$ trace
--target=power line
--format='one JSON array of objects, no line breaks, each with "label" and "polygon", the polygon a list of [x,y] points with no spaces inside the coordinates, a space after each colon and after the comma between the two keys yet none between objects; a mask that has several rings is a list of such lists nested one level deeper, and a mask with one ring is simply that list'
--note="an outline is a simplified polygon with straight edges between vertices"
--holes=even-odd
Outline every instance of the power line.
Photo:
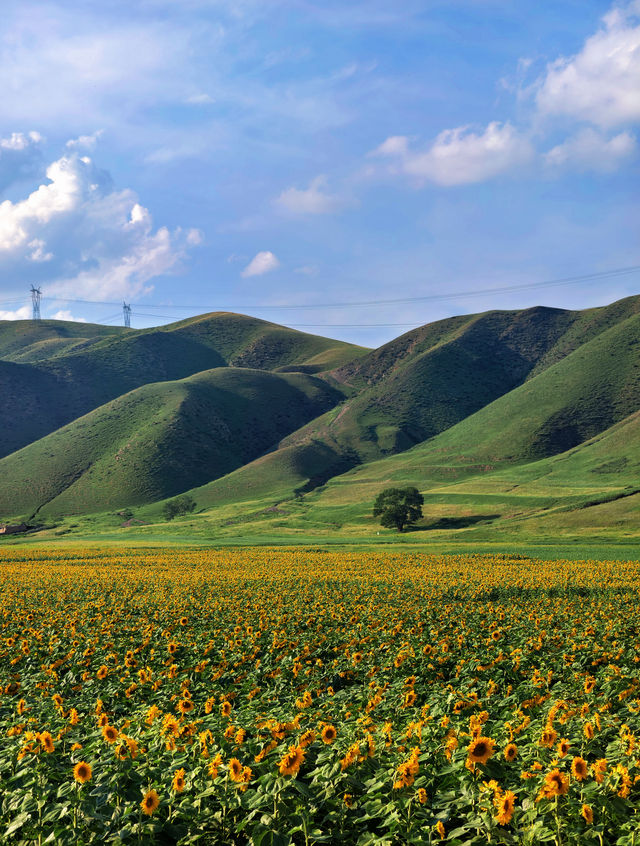
[{"label": "power line", "polygon": [[[577,276],[567,277],[535,283],[525,283],[514,285],[447,293],[426,295],[414,297],[375,300],[292,305],[284,304],[277,305],[269,304],[246,304],[242,306],[209,306],[194,305],[188,306],[178,305],[169,307],[175,309],[234,310],[238,308],[251,309],[274,309],[278,310],[287,309],[315,309],[342,308],[402,304],[478,296],[496,293],[505,293],[599,280],[630,274],[640,270],[640,264],[628,267]],[[142,304],[146,308],[162,308],[168,306],[162,305]]]},{"label": "power line", "polygon": [[[359,323],[355,324],[335,323],[305,324],[286,324],[292,328],[317,328],[321,327],[338,328],[380,328],[403,327],[417,327],[424,324],[421,322],[413,322],[411,323],[379,323],[369,324]],[[168,319],[172,320],[175,319],[175,315],[170,316],[156,313],[151,314],[140,312],[131,312],[134,317],[147,317]]]},{"label": "power line", "polygon": [[[631,274],[640,270],[640,265],[631,266],[588,274],[559,278],[531,283],[522,283],[506,286],[499,286],[469,290],[390,299],[303,304],[245,304],[232,306],[212,305],[178,305],[143,303],[132,303],[131,306],[141,306],[146,309],[167,308],[174,310],[233,311],[240,309],[263,309],[288,310],[342,308],[404,304],[461,298],[539,289],[549,287],[601,280]],[[42,298],[50,301],[96,305],[108,305],[121,306],[121,302],[79,299],[56,296],[43,296]],[[24,301],[15,299],[0,304],[7,304]]]}]

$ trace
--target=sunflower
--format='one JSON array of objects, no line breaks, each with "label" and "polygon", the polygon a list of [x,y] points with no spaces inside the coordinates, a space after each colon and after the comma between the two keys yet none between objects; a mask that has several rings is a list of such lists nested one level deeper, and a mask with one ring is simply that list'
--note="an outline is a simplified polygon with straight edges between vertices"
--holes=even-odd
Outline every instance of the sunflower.
[{"label": "sunflower", "polygon": [[337,735],[337,731],[333,725],[329,724],[324,726],[321,732],[321,736],[322,740],[325,744],[332,744],[336,739]]},{"label": "sunflower", "polygon": [[119,735],[118,730],[114,727],[108,724],[102,726],[102,734],[104,739],[109,743],[114,743]]},{"label": "sunflower", "polygon": [[514,760],[517,756],[518,752],[518,746],[514,743],[509,743],[504,750],[504,756],[506,760],[510,762]]},{"label": "sunflower", "polygon": [[593,726],[591,722],[586,722],[583,730],[585,738],[589,740],[593,738],[594,734],[594,730]]},{"label": "sunflower", "polygon": [[582,816],[590,826],[593,822],[593,811],[591,807],[587,804],[583,804],[581,811]]},{"label": "sunflower", "polygon": [[184,699],[180,700],[177,706],[177,710],[182,714],[188,713],[193,710],[194,706],[193,702],[189,699]]},{"label": "sunflower", "polygon": [[571,766],[571,771],[574,777],[579,781],[581,781],[585,779],[588,773],[588,768],[587,763],[582,757],[576,756],[573,760]]},{"label": "sunflower", "polygon": [[596,762],[592,765],[592,769],[594,773],[594,777],[597,783],[601,784],[603,782],[604,778],[607,768],[607,760],[603,758],[596,760]]},{"label": "sunflower", "polygon": [[304,748],[311,744],[315,741],[316,733],[312,730],[306,730],[300,737],[299,745]]},{"label": "sunflower", "polygon": [[568,739],[565,738],[560,740],[557,746],[557,754],[561,757],[565,757],[570,749],[570,743]]},{"label": "sunflower", "polygon": [[557,738],[557,733],[551,726],[547,726],[543,731],[539,741],[539,745],[549,748],[552,748]]},{"label": "sunflower", "polygon": [[181,769],[176,770],[172,781],[172,787],[174,791],[179,793],[183,791],[185,786],[185,772],[184,768],[179,768]]},{"label": "sunflower", "polygon": [[92,779],[92,770],[91,765],[83,761],[76,763],[73,769],[73,774],[75,781],[81,784],[83,784]]},{"label": "sunflower", "polygon": [[493,756],[495,741],[488,737],[480,736],[472,740],[467,748],[468,756],[468,760],[473,763],[478,763],[485,764],[489,758]]},{"label": "sunflower", "polygon": [[439,819],[435,827],[437,832],[439,835],[441,840],[444,840],[445,836],[445,827],[442,821],[440,820]]},{"label": "sunflower", "polygon": [[218,777],[219,768],[222,763],[222,757],[220,752],[213,757],[209,763],[208,768],[208,774],[210,778],[214,779]]},{"label": "sunflower", "polygon": [[569,777],[560,772],[557,768],[546,774],[544,782],[538,798],[545,798],[549,799],[557,796],[564,795],[568,792],[569,786]]},{"label": "sunflower", "polygon": [[220,705],[220,712],[222,716],[227,717],[230,715],[232,708],[231,702],[225,701]]},{"label": "sunflower", "polygon": [[230,758],[228,765],[229,773],[229,777],[232,781],[237,782],[241,782],[243,779],[243,766],[237,758]]},{"label": "sunflower", "polygon": [[107,677],[108,672],[108,668],[104,665],[102,665],[98,670],[96,674],[97,678],[101,680],[102,680]]},{"label": "sunflower", "polygon": [[52,736],[48,731],[40,733],[38,738],[41,746],[47,754],[51,754],[55,749]]},{"label": "sunflower", "polygon": [[159,796],[156,791],[153,789],[146,793],[141,802],[140,805],[144,814],[151,816],[159,806]]},{"label": "sunflower", "polygon": [[500,825],[508,825],[511,820],[513,814],[515,801],[515,794],[511,791],[507,791],[499,794],[494,798],[493,804],[497,811],[496,820]]},{"label": "sunflower", "polygon": [[278,763],[280,775],[294,776],[297,774],[304,759],[305,755],[304,749],[299,745],[297,746],[291,746],[288,751]]},{"label": "sunflower", "polygon": [[420,787],[417,791],[417,797],[420,804],[425,804],[427,800],[427,793],[426,789]]},{"label": "sunflower", "polygon": [[404,700],[404,707],[410,707],[414,705],[416,701],[417,696],[413,690],[409,690],[405,695]]}]

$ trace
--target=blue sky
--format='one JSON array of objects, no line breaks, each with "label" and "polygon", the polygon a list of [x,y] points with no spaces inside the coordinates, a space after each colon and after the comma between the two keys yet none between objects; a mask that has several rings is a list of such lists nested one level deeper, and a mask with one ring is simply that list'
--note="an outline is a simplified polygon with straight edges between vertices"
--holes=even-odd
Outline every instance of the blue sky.
[{"label": "blue sky", "polygon": [[[373,347],[416,325],[453,314],[543,304],[574,309],[597,305],[640,291],[640,272],[536,289],[446,298],[451,294],[580,276],[639,264],[640,2],[453,0],[442,2],[330,0],[63,0],[4,0],[0,39],[0,320],[30,316],[27,292],[31,283],[43,288],[43,316],[117,322],[121,299],[134,302],[132,325],[147,326],[214,309],[239,311]],[[419,298],[433,299],[353,307],[326,304]]]}]

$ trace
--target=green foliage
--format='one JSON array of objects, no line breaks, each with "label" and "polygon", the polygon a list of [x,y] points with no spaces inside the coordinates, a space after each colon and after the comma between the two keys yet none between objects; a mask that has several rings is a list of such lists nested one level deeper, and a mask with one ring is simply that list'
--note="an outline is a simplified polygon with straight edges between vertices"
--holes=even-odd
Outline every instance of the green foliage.
[{"label": "green foliage", "polygon": [[411,525],[423,516],[422,509],[424,499],[416,487],[408,487],[404,488],[388,488],[382,491],[377,497],[374,504],[373,517],[380,517],[380,524],[386,528],[395,528],[401,533],[406,526]]},{"label": "green foliage", "polygon": [[171,500],[167,501],[163,507],[163,515],[168,522],[176,517],[185,515],[194,511],[196,506],[195,500],[190,495],[181,495]]}]

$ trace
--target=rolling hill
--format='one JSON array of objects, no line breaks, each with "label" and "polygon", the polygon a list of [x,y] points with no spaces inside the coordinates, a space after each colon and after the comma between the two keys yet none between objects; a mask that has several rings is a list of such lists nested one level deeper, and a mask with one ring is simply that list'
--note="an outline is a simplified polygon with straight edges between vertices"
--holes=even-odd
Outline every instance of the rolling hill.
[{"label": "rolling hill", "polygon": [[[201,371],[224,366],[246,367],[267,370],[300,370],[311,373],[330,368],[365,353],[364,349],[345,343],[303,333],[253,318],[224,313],[214,313],[153,329],[101,333],[99,326],[91,343],[60,351],[48,358],[28,363],[3,361],[0,370],[0,456],[5,456],[115,398],[145,384],[184,378]],[[80,325],[85,334],[94,330],[86,324],[65,324],[59,327],[55,321],[41,321],[50,324],[32,336],[18,324],[11,339],[12,324],[0,323],[4,349],[11,348],[13,358],[32,357],[34,344],[51,342],[56,336]]]},{"label": "rolling hill", "polygon": [[[634,461],[617,453],[636,438],[640,391],[640,295],[600,308],[572,311],[542,307],[459,316],[426,325],[372,351],[294,331],[244,316],[216,312],[150,330],[101,333],[85,326],[66,334],[56,325],[17,340],[0,324],[0,344],[14,360],[0,360],[0,388],[7,400],[0,409],[5,458],[0,459],[0,473],[7,482],[0,506],[3,516],[77,514],[130,506],[147,506],[189,489],[201,511],[236,515],[266,512],[286,502],[292,513],[284,524],[370,525],[370,503],[382,487],[399,483],[417,485],[439,508],[455,507],[453,519],[472,518],[480,524],[541,508],[545,514],[599,493],[633,497]],[[560,493],[559,474],[564,466],[586,481],[583,492]],[[583,448],[590,461],[617,468],[611,477],[586,470],[574,455]],[[72,347],[56,349],[59,333]],[[543,480],[532,487],[531,472]]]},{"label": "rolling hill", "polygon": [[[466,474],[474,467],[539,458],[561,452],[597,434],[640,407],[640,296],[600,309],[577,312],[535,309],[450,319],[412,332],[332,374],[340,382],[347,381],[358,390],[357,395],[283,439],[277,450],[197,492],[204,508],[236,499],[285,498],[311,490],[351,467],[363,466],[344,477],[349,479],[368,474],[385,451],[393,456],[379,467],[399,467],[404,476],[406,461],[415,462],[415,483],[436,474]],[[537,365],[543,355],[548,363],[545,369]],[[509,391],[503,387],[519,378]]]},{"label": "rolling hill", "polygon": [[264,452],[287,433],[332,405],[343,396],[319,378],[300,373],[280,374],[257,370],[225,367],[205,371],[179,381],[166,381],[142,386],[110,402],[0,461],[3,484],[0,490],[0,514],[17,513],[23,516],[69,514],[136,505],[170,496],[227,473]]}]

